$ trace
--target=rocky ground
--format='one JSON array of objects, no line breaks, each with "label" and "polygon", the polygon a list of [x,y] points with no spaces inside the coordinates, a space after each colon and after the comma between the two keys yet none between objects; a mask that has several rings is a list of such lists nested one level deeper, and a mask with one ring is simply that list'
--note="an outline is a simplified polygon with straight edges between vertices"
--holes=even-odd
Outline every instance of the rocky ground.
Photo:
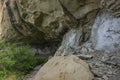
[{"label": "rocky ground", "polygon": [[31,73],[25,76],[24,80],[33,80],[34,77],[37,73],[41,67],[41,65],[39,65],[35,67]]},{"label": "rocky ground", "polygon": [[120,61],[119,63],[120,59],[120,53],[119,52],[117,53],[112,53],[106,52],[96,51],[93,53],[87,54],[89,55],[93,55],[93,58],[85,60],[89,65],[91,69],[91,70],[93,73],[95,77],[94,80],[120,80]]},{"label": "rocky ground", "polygon": [[[101,51],[95,50],[88,48],[83,47],[80,51],[75,50],[80,53],[76,53],[73,55],[76,55],[81,59],[88,63],[89,66],[91,71],[94,75],[94,80],[120,80],[120,54],[119,50],[118,52],[111,53],[113,52],[105,51]],[[37,73],[41,67],[40,64],[39,66],[35,67],[33,71],[31,73],[26,76],[25,80],[33,80],[33,78]]]}]

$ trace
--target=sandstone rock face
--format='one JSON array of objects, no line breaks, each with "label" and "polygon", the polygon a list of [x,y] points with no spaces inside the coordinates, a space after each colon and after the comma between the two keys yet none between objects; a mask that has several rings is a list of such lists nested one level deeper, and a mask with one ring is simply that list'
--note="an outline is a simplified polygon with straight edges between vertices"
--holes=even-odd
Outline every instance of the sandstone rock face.
[{"label": "sandstone rock face", "polygon": [[42,67],[33,80],[92,80],[93,76],[89,69],[88,65],[83,61],[77,57],[72,55],[73,56],[64,56],[66,57],[60,56],[54,57],[51,59]]},{"label": "sandstone rock face", "polygon": [[[20,12],[20,16],[18,13],[13,3],[14,0],[9,0],[12,5],[10,5],[11,8],[14,14],[14,15],[16,22],[16,26],[21,33],[23,34],[22,36],[18,34],[16,30],[13,27],[10,22],[10,17],[7,10],[6,4],[5,4],[8,0],[1,0],[0,3],[0,14],[1,18],[0,20],[0,24],[1,32],[0,30],[1,35],[0,38],[9,41],[15,41],[31,43],[32,42],[41,43],[45,41],[49,41],[53,40],[58,41],[56,40],[61,40],[66,31],[74,27],[74,26],[78,27],[80,26],[73,22],[76,22],[78,18],[78,20],[78,24],[80,22],[79,19],[84,18],[82,17],[86,16],[85,20],[83,20],[87,22],[84,22],[86,25],[85,26],[85,27],[89,26],[93,23],[97,10],[99,7],[100,0],[78,0],[71,1],[69,0],[61,0],[61,5],[59,1],[60,0],[50,0],[52,1],[46,0],[17,0],[17,4],[19,8]],[[20,17],[22,17],[23,21],[21,23]],[[89,17],[94,18],[91,20],[89,20]],[[65,7],[64,9],[62,6],[62,5]],[[33,28],[34,30],[30,29]],[[88,23],[87,25],[86,23]]]}]

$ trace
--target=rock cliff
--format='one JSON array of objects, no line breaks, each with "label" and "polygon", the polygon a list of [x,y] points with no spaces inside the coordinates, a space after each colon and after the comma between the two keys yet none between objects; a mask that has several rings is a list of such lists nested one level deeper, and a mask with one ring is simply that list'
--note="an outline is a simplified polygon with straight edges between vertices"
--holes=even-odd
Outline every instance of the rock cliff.
[{"label": "rock cliff", "polygon": [[[119,66],[120,54],[119,55],[120,47],[120,0],[0,0],[0,40],[4,40],[9,42],[26,43],[30,44],[34,43],[37,44],[44,46],[43,45],[47,43],[54,44],[61,44],[55,53],[56,48],[54,51],[56,56],[78,55],[81,57],[81,53],[82,54],[82,58],[86,59],[87,58],[86,62],[88,63],[92,70],[95,75],[95,80],[117,80],[118,76],[118,74],[120,71],[118,67]],[[90,60],[88,59],[90,54],[96,56]],[[109,69],[110,73],[107,73],[107,68]],[[50,51],[54,49],[53,47]],[[106,73],[105,77],[103,74],[105,74]],[[110,77],[113,76],[112,78]]]}]

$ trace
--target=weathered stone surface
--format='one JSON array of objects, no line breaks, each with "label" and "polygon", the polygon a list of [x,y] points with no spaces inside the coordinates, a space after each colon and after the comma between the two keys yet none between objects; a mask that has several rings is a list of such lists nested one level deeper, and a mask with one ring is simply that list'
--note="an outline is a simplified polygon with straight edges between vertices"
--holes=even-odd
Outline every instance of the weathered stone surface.
[{"label": "weathered stone surface", "polygon": [[75,53],[73,46],[74,48],[74,46],[77,47],[80,45],[81,40],[80,40],[82,37],[82,32],[81,34],[82,30],[81,32],[80,28],[76,29],[73,29],[71,30],[66,34],[65,35],[63,38],[63,41],[61,45],[55,54],[56,56],[61,55],[71,55]]},{"label": "weathered stone surface", "polygon": [[[57,43],[58,45],[57,41],[61,42],[63,36],[63,40],[61,45],[57,51],[55,55],[65,55],[80,54],[80,58],[81,57],[87,61],[90,65],[92,64],[91,68],[95,76],[94,80],[102,80],[104,79],[117,80],[119,79],[120,67],[119,69],[120,62],[119,64],[120,57],[117,57],[113,58],[111,54],[116,54],[110,52],[112,51],[116,51],[120,49],[120,36],[119,32],[120,28],[119,29],[120,23],[120,0],[59,0],[16,0],[17,2],[18,7],[20,11],[20,16],[18,13],[14,4],[14,0],[8,0],[10,1],[10,6],[13,12],[16,22],[15,21],[16,26],[18,29],[23,35],[18,34],[18,33],[13,27],[13,26],[10,21],[10,17],[7,9],[5,3],[7,0],[0,0],[0,40],[6,40],[10,42],[15,42],[36,43],[42,43],[47,42],[51,44]],[[35,52],[44,54],[47,51],[51,51],[48,53],[54,53],[56,49],[54,48],[56,47],[51,48],[51,45],[49,45],[49,50],[43,49],[43,46],[41,52],[40,49],[36,50],[35,51]],[[106,50],[111,53],[105,54],[104,56],[105,52],[97,51],[93,49],[102,50]],[[87,55],[94,55],[92,58]],[[62,70],[64,69],[62,65]]]},{"label": "weathered stone surface", "polygon": [[[12,26],[10,22],[9,15],[8,15],[5,3],[8,0],[2,0],[0,3],[1,10],[0,13],[1,18],[0,20],[1,36],[0,38],[3,39],[10,41],[14,41],[29,42],[43,43],[45,41],[49,41],[54,40],[56,41],[61,40],[61,39],[67,30],[74,27],[74,26],[79,27],[76,23],[74,23],[77,19],[80,19],[86,16],[85,21],[87,20],[87,22],[83,22],[87,25],[83,26],[87,28],[87,26],[93,23],[95,16],[96,12],[99,7],[100,0],[85,0],[87,1],[81,0],[82,1],[76,0],[72,1],[68,0],[61,0],[61,4],[60,4],[59,0],[50,0],[52,1],[47,0],[43,1],[44,0],[18,0],[17,3],[20,10],[21,17],[23,18],[25,22],[18,21],[20,17],[17,12],[14,8],[16,6],[12,5],[11,6],[11,7],[15,16],[16,22],[19,29],[24,35],[25,36],[18,35],[18,34]],[[65,12],[65,10],[61,5],[62,4],[66,8],[67,12]],[[32,33],[31,30],[31,25],[32,27],[32,28],[36,28]],[[92,19],[93,20],[89,20],[89,17],[86,15],[90,15]],[[14,1],[15,0],[10,0],[10,1],[13,5],[12,1]],[[28,29],[24,26],[26,26],[30,29]],[[70,15],[71,13],[72,17],[68,15]],[[23,30],[19,28],[24,28]],[[86,28],[85,30],[87,30]],[[75,18],[75,21],[74,20]],[[78,21],[79,23],[79,20]],[[86,24],[87,23],[89,24]]]},{"label": "weathered stone surface", "polygon": [[95,49],[100,50],[104,50],[115,51],[120,50],[120,18],[114,18],[109,12],[105,11],[101,11],[97,16],[92,29],[92,33],[91,37],[93,45],[95,48]]},{"label": "weathered stone surface", "polygon": [[73,55],[71,56],[64,56],[66,57],[60,56],[54,57],[51,59],[42,67],[33,80],[92,80],[93,76],[89,69],[88,65],[83,61],[77,57]]},{"label": "weathered stone surface", "polygon": [[[118,0],[103,0],[101,1],[95,1],[97,2],[101,5],[100,6],[99,5],[97,6],[95,7],[96,9],[92,9],[91,14],[90,11],[83,20],[83,21],[80,22],[79,28],[73,29],[72,29],[66,33],[64,37],[61,45],[59,49],[57,50],[56,55],[69,55],[77,53],[87,53],[88,49],[92,49],[91,48],[98,50],[104,50],[113,52],[117,50],[120,50],[120,43],[119,36],[120,38],[119,30],[120,22],[119,18],[120,12],[119,13],[120,6],[119,8],[120,1]],[[79,48],[80,50],[78,51],[74,48],[77,47],[82,47],[80,46],[87,47],[87,49]],[[99,6],[99,8],[100,8],[97,14],[96,16],[97,8]],[[79,36],[74,36],[74,34],[77,35]],[[91,9],[87,7],[89,10]],[[85,7],[84,10],[85,11],[86,11]],[[77,33],[79,30],[79,34]],[[91,3],[94,4],[94,3],[95,2]],[[84,4],[83,8],[85,6]],[[71,38],[72,38],[73,38],[72,41]],[[75,32],[73,31],[76,30]],[[70,45],[65,45],[68,44]],[[89,2],[88,0],[87,2]],[[73,12],[72,14],[74,14]],[[71,41],[70,43],[70,39]],[[90,46],[89,44],[90,42]]]},{"label": "weathered stone surface", "polygon": [[101,2],[102,8],[107,9],[105,10],[109,11],[110,14],[111,12],[114,17],[120,17],[120,0],[101,0]]}]

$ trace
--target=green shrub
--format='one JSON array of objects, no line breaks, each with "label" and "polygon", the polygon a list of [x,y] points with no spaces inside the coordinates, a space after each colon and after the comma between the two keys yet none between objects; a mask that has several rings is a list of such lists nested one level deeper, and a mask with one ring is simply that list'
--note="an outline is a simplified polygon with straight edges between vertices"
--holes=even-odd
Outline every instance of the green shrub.
[{"label": "green shrub", "polygon": [[25,74],[27,73],[32,69],[38,64],[40,64],[44,62],[45,61],[44,59],[36,58],[33,53],[30,49],[30,47],[28,45],[24,46],[16,46],[18,45],[8,43],[6,44],[2,42],[1,44],[0,42],[0,80],[4,79],[6,77],[12,73],[18,73]]},{"label": "green shrub", "polygon": [[7,76],[9,72],[7,70],[3,69],[4,70],[0,70],[0,80],[5,80],[5,79]]}]

